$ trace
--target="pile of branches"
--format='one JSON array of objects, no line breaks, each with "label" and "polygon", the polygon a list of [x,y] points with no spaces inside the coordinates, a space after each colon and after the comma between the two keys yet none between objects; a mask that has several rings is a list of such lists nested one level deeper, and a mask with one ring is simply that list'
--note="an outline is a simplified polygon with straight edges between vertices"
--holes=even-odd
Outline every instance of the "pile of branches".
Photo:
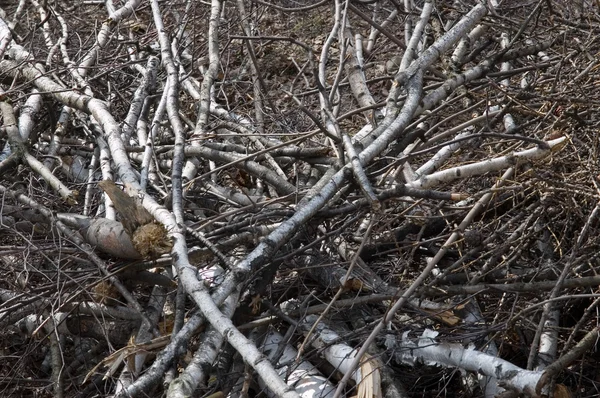
[{"label": "pile of branches", "polygon": [[326,0],[317,2],[245,0],[11,1],[0,5],[0,342],[0,395],[9,396],[93,397],[189,396],[366,397],[464,396],[479,397],[598,395],[597,337],[599,217],[598,120],[600,10],[596,1],[472,1]]}]

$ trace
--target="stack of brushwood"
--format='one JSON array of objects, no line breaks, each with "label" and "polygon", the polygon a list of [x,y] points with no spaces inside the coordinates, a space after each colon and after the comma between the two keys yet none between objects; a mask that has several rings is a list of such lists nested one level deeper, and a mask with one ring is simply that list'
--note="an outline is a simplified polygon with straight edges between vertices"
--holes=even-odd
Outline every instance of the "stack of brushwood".
[{"label": "stack of brushwood", "polygon": [[542,397],[597,396],[600,388],[597,341],[600,276],[600,6],[597,1],[502,1],[292,0],[10,1],[0,4],[0,395],[47,397],[380,397]]}]

